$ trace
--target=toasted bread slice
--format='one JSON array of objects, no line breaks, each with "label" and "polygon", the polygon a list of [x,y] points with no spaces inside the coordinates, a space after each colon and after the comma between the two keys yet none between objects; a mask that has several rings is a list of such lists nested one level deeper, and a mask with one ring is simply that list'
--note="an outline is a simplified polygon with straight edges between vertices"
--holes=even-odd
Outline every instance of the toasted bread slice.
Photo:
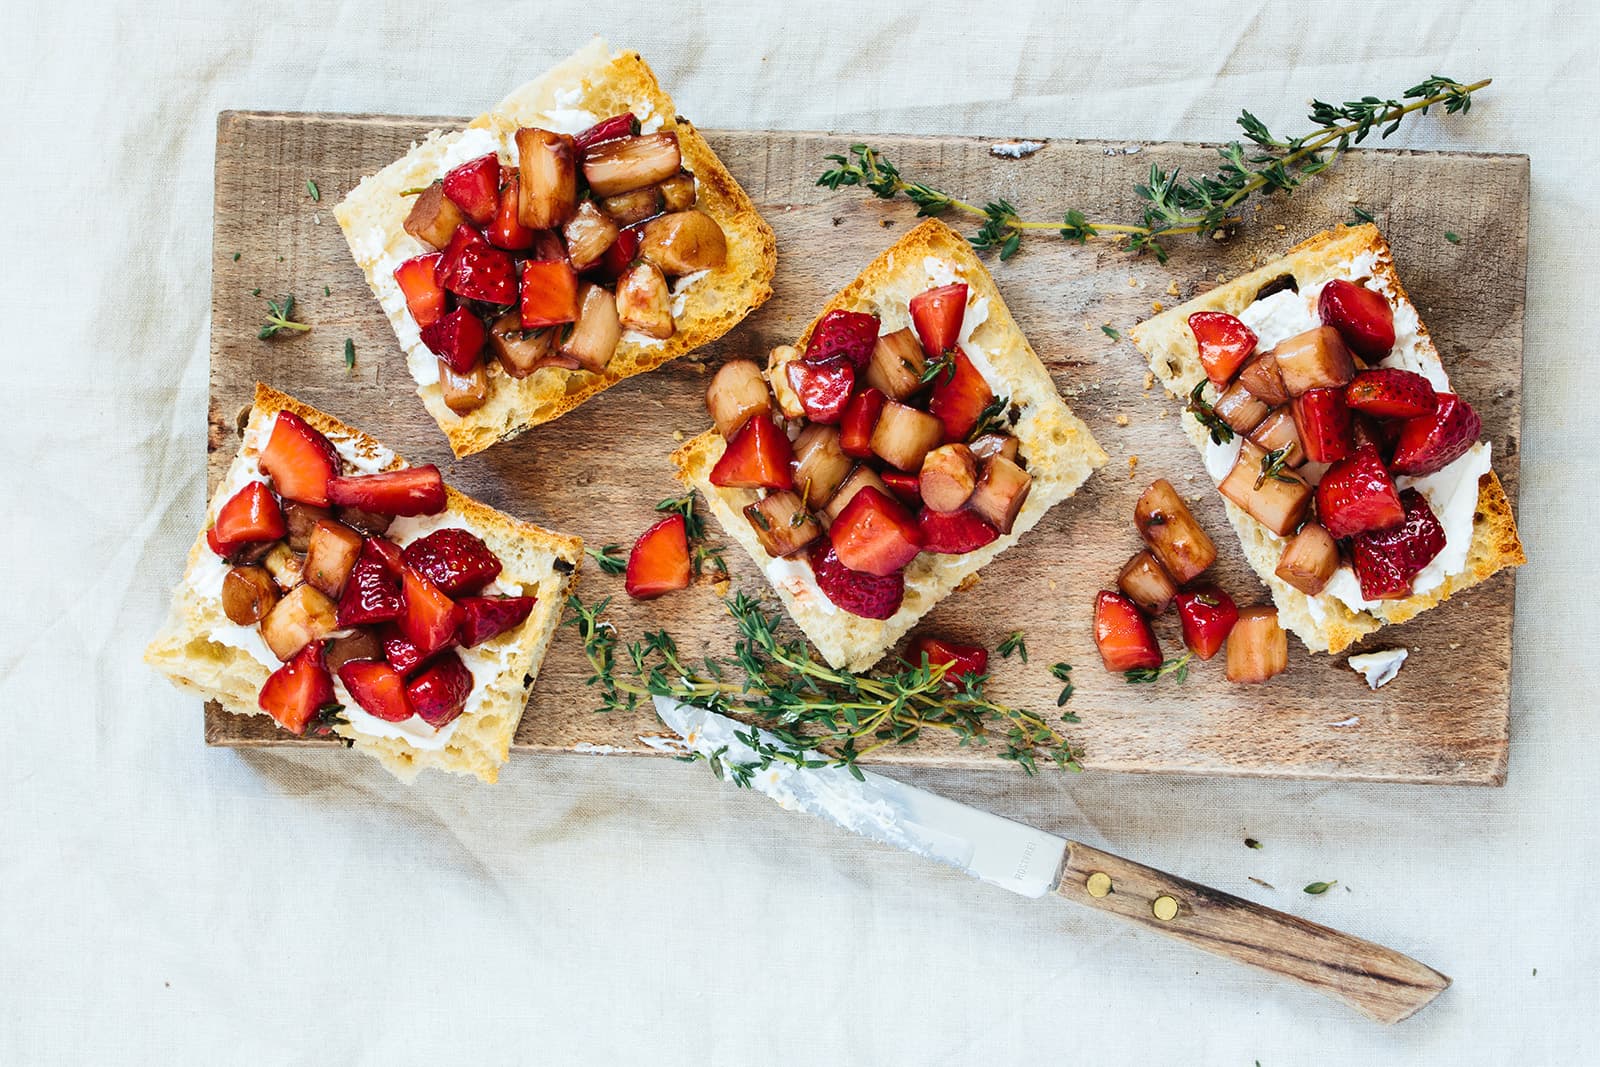
[{"label": "toasted bread slice", "polygon": [[[1368,224],[1327,231],[1296,246],[1283,258],[1256,269],[1134,327],[1130,335],[1168,391],[1183,398],[1206,377],[1187,320],[1193,312],[1209,310],[1239,315],[1252,305],[1263,288],[1290,275],[1301,292],[1336,278],[1369,281],[1387,296],[1396,313],[1397,363],[1433,379],[1437,389],[1444,371],[1436,348],[1395,272],[1390,248],[1375,226]],[[1477,495],[1464,562],[1437,586],[1403,599],[1385,601],[1366,610],[1355,610],[1328,591],[1311,598],[1274,574],[1285,542],[1232,502],[1224,501],[1230,522],[1238,533],[1250,565],[1270,589],[1284,626],[1298,635],[1311,651],[1337,653],[1387,624],[1403,623],[1505,568],[1526,563],[1510,504],[1496,475],[1489,469],[1477,479]],[[1181,416],[1184,429],[1203,454],[1210,446],[1207,430],[1187,411]]]},{"label": "toasted bread slice", "polygon": [[[465,711],[435,738],[412,734],[349,708],[335,731],[406,781],[428,766],[495,782],[562,611],[565,597],[582,556],[582,541],[517,520],[447,487],[448,507],[441,515],[408,520],[409,533],[392,535],[400,544],[441,526],[460,526],[478,535],[499,556],[504,568],[493,587],[538,599],[525,624],[462,653],[477,680]],[[263,714],[256,701],[262,685],[279,664],[254,628],[234,625],[223,612],[219,594],[228,566],[209,549],[203,531],[189,552],[184,577],[175,592],[169,618],[145,651],[145,660],[180,688],[215,701],[236,714]],[[256,456],[276,412],[292,411],[329,438],[349,463],[371,471],[400,469],[407,463],[369,436],[259,383],[240,449],[209,505],[207,528],[222,503],[258,471]]]},{"label": "toasted bread slice", "polygon": [[990,275],[965,239],[937,220],[928,220],[917,226],[874,260],[858,277],[826,303],[795,345],[803,350],[818,319],[837,308],[879,314],[884,333],[910,325],[908,300],[931,287],[959,279],[969,285],[968,318],[982,310],[986,317],[971,333],[970,349],[980,350],[999,380],[990,382],[998,396],[1009,395],[1019,416],[1012,430],[1034,483],[1011,532],[984,547],[961,556],[919,554],[905,569],[905,594],[901,608],[886,621],[861,618],[834,607],[814,584],[785,570],[809,567],[803,562],[776,561],[766,553],[741,509],[758,498],[755,491],[712,486],[708,474],[725,449],[723,438],[712,429],[687,442],[672,455],[680,479],[700,492],[725,530],[763,567],[790,614],[831,666],[861,671],[875,663],[931,608],[1034,527],[1051,507],[1072,495],[1107,458],[1089,430],[1061,399],[1049,374],[1012,317]]},{"label": "toasted bread slice", "polygon": [[[456,456],[466,456],[562,415],[625,378],[651,370],[723,335],[769,297],[777,253],[774,235],[747,196],[692,124],[679,116],[674,103],[637,52],[613,52],[600,38],[510,95],[460,131],[432,133],[400,159],[365,179],[334,209],[353,255],[395,330],[423,403],[447,436]],[[515,163],[514,135],[519,126],[578,127],[631,109],[646,131],[676,131],[684,166],[697,177],[698,207],[719,222],[727,239],[727,262],[702,276],[689,275],[675,284],[676,333],[662,341],[627,331],[603,374],[546,367],[519,381],[504,374],[496,361],[490,360],[488,402],[462,417],[447,408],[437,380],[436,358],[422,342],[392,271],[404,260],[429,250],[402,228],[412,202],[403,192],[430,184],[451,167],[496,149],[506,163]]]}]

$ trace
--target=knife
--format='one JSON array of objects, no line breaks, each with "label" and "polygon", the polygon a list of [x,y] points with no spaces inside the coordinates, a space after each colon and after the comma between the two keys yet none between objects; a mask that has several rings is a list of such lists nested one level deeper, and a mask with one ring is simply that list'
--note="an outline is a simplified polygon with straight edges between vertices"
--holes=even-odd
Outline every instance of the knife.
[{"label": "knife", "polygon": [[782,746],[773,735],[706,709],[656,695],[656,713],[678,738],[642,738],[645,742],[706,757],[724,777],[731,776],[790,810],[818,816],[860,835],[956,867],[985,882],[1034,899],[1051,894],[1119,916],[1212,953],[1300,982],[1385,1024],[1404,1020],[1431,1002],[1450,984],[1450,978],[1396,951],[957,802],[867,770],[858,778],[845,767],[798,768],[782,761],[764,761],[740,736]]}]

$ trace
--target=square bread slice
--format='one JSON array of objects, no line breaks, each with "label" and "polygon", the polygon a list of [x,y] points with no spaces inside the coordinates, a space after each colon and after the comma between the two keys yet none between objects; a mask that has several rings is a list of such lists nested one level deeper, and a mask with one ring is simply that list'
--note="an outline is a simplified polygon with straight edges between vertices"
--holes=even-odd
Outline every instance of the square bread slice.
[{"label": "square bread slice", "polygon": [[[1194,311],[1220,311],[1249,318],[1264,287],[1281,307],[1260,311],[1260,349],[1315,325],[1315,296],[1325,282],[1338,278],[1364,282],[1386,295],[1395,314],[1396,347],[1382,363],[1423,373],[1441,391],[1450,387],[1436,348],[1397,276],[1390,248],[1375,226],[1368,224],[1324,232],[1291,249],[1288,254],[1136,326],[1130,334],[1157,377],[1173,395],[1184,399],[1205,376],[1187,319]],[[1384,601],[1357,611],[1329,589],[1311,598],[1274,574],[1286,541],[1230,501],[1223,501],[1252,568],[1269,587],[1283,626],[1297,634],[1311,651],[1337,653],[1386,625],[1405,622],[1505,568],[1526,563],[1509,500],[1489,463],[1489,446],[1483,442],[1457,462],[1476,486],[1460,486],[1459,528],[1471,527],[1462,546],[1446,516],[1447,547],[1442,555],[1460,559],[1437,584],[1403,599]],[[1185,410],[1181,418],[1185,432],[1206,457],[1208,470],[1215,483],[1232,463],[1193,414]],[[1450,488],[1441,484],[1423,489],[1435,506],[1439,502],[1429,490]],[[1429,478],[1446,479],[1456,463]],[[1346,567],[1335,577],[1354,579]],[[1400,479],[1402,489],[1416,479]]]},{"label": "square bread slice", "polygon": [[[441,526],[458,526],[475,533],[499,556],[504,568],[490,591],[538,598],[526,623],[473,648],[460,650],[477,682],[462,715],[433,736],[376,719],[355,707],[335,676],[336,691],[345,710],[334,730],[354,746],[378,758],[392,772],[408,782],[427,766],[495,781],[523,712],[582,555],[582,540],[522,522],[447,487],[447,510],[439,515],[396,520],[389,537],[402,545]],[[262,684],[280,664],[264,644],[256,627],[234,625],[223,612],[219,593],[229,565],[209,549],[203,529],[189,552],[184,576],[175,591],[168,621],[146,649],[145,660],[180,688],[214,701],[235,714],[264,714],[256,700]],[[408,464],[373,438],[259,383],[239,450],[208,505],[206,528],[223,502],[259,473],[257,457],[278,411],[294,412],[330,439],[348,464],[365,471],[396,470]]]},{"label": "square bread slice", "polygon": [[[393,164],[362,180],[334,210],[352,253],[394,329],[423,403],[444,431],[456,456],[472,454],[562,415],[625,378],[644,373],[722,336],[769,297],[776,260],[775,237],[748,197],[692,124],[678,115],[675,104],[637,52],[614,52],[600,38],[510,95],[460,131],[435,131]],[[446,407],[439,385],[435,355],[423,344],[392,271],[403,261],[430,249],[402,228],[413,200],[402,193],[428,185],[459,164],[497,150],[503,163],[515,165],[515,131],[523,126],[576,134],[600,119],[631,110],[645,132],[676,131],[684,166],[697,178],[698,207],[718,221],[727,239],[727,262],[712,271],[681,277],[674,287],[675,334],[662,341],[627,330],[603,374],[547,366],[520,380],[507,376],[490,360],[488,402],[463,417]]]},{"label": "square bread slice", "polygon": [[724,529],[761,565],[789,613],[831,666],[862,671],[878,661],[927,611],[1033,528],[1050,508],[1072,495],[1107,458],[1087,427],[1062,400],[1048,372],[1011,315],[991,277],[966,240],[942,223],[927,219],[891,246],[823,307],[794,346],[803,351],[817,320],[836,308],[880,315],[882,334],[910,326],[908,300],[932,287],[963,280],[969,288],[967,323],[982,315],[963,348],[981,352],[994,373],[990,384],[997,396],[1009,396],[1018,416],[1012,431],[1034,482],[1010,534],[963,556],[919,555],[905,568],[905,594],[901,608],[887,620],[864,619],[837,608],[822,594],[804,561],[777,560],[767,554],[741,510],[759,496],[754,490],[719,488],[710,483],[708,475],[726,446],[716,430],[707,431],[681,446],[672,456],[680,480],[698,490]]}]

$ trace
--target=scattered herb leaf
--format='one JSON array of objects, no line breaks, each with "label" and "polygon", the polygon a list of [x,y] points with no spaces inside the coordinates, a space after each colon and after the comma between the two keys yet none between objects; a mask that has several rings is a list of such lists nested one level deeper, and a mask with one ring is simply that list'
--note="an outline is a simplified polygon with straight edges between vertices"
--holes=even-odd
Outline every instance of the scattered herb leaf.
[{"label": "scattered herb leaf", "polygon": [[303,332],[311,330],[311,325],[293,321],[294,297],[290,295],[282,298],[281,303],[268,300],[269,313],[267,319],[258,332],[258,339],[269,339],[284,330]]},{"label": "scattered herb leaf", "polygon": [[1018,630],[1011,633],[998,645],[997,650],[1002,658],[1010,658],[1014,652],[1019,655],[1021,660],[1025,665],[1028,661],[1028,651],[1023,631]]},{"label": "scattered herb leaf", "polygon": [[1262,844],[1256,839],[1247,836],[1244,840],[1245,846],[1251,849],[1260,850],[1263,848]]},{"label": "scattered herb leaf", "polygon": [[1453,244],[1459,244],[1461,240],[1460,235],[1452,231],[1445,231],[1444,235],[1446,240]]},{"label": "scattered herb leaf", "polygon": [[1122,336],[1119,330],[1108,324],[1103,324],[1100,328],[1105,335],[1114,341],[1120,341]]},{"label": "scattered herb leaf", "polygon": [[1059,662],[1051,666],[1050,671],[1053,677],[1065,684],[1058,696],[1056,703],[1058,707],[1064,706],[1071,698],[1075,691],[1075,687],[1070,677],[1072,666],[1064,662]]},{"label": "scattered herb leaf", "polygon": [[306,187],[308,194],[314,202],[320,202],[321,197],[320,190],[316,182],[309,178],[306,183]]},{"label": "scattered herb leaf", "polygon": [[626,569],[626,559],[620,554],[621,546],[617,544],[608,544],[599,549],[585,548],[585,553],[593,558],[604,573],[615,575],[624,573]]},{"label": "scattered herb leaf", "polygon": [[1132,684],[1142,684],[1153,683],[1165,676],[1171,675],[1176,683],[1182,684],[1187,679],[1192,653],[1187,651],[1180,657],[1167,660],[1158,667],[1133,669],[1125,672],[1125,682]]},{"label": "scattered herb leaf", "polygon": [[1186,409],[1192,414],[1201,425],[1207,429],[1213,443],[1220,445],[1229,443],[1234,435],[1232,428],[1216,413],[1211,403],[1205,400],[1202,394],[1208,380],[1202,378],[1191,391]]},{"label": "scattered herb leaf", "polygon": [[1373,223],[1377,220],[1373,214],[1358,205],[1352,206],[1352,221],[1349,225],[1357,225],[1365,223]]},{"label": "scattered herb leaf", "polygon": [[1312,895],[1321,895],[1328,891],[1329,889],[1338,884],[1337,880],[1331,881],[1319,881],[1313,882],[1305,886],[1303,891],[1307,894]]},{"label": "scattered herb leaf", "polygon": [[238,262],[241,257],[241,252],[234,252],[232,258],[234,262]]},{"label": "scattered herb leaf", "polygon": [[355,365],[355,347],[352,338],[346,338],[344,345],[344,361],[347,369],[353,369]]}]

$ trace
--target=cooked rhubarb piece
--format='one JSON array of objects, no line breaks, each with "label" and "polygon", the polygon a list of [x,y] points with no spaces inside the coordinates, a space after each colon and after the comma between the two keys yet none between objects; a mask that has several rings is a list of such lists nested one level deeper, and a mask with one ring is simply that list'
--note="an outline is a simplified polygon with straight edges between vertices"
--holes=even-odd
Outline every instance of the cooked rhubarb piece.
[{"label": "cooked rhubarb piece", "polygon": [[474,647],[522,624],[529,617],[537,599],[530,596],[471,596],[462,598],[456,602],[462,613],[462,619],[458,632],[459,643],[464,647]]},{"label": "cooked rhubarb piece", "polygon": [[666,275],[679,276],[702,270],[716,269],[725,263],[727,251],[726,238],[719,224],[710,216],[699,210],[690,209],[657,216],[643,225],[639,254],[659,266]]},{"label": "cooked rhubarb piece", "polygon": [[857,467],[851,472],[828,501],[824,509],[824,515],[831,524],[843,510],[863,488],[869,487],[890,496],[892,491],[870,467],[863,465]]},{"label": "cooked rhubarb piece", "polygon": [[478,317],[465,307],[459,307],[420,331],[423,343],[443,361],[459,373],[466,374],[477,364],[487,338],[487,333]]},{"label": "cooked rhubarb piece", "polygon": [[275,542],[261,559],[261,565],[270,575],[280,590],[287,591],[300,584],[303,579],[303,557],[292,551],[284,542]]},{"label": "cooked rhubarb piece", "polygon": [[596,197],[607,197],[659,183],[677,174],[681,168],[681,157],[677,135],[671,131],[654,134],[621,138],[593,145],[583,152],[582,161],[584,175],[590,188]]},{"label": "cooked rhubarb piece", "polygon": [[1275,570],[1275,575],[1307,596],[1320,595],[1339,565],[1340,559],[1337,543],[1324,527],[1315,522],[1307,522],[1285,547]]},{"label": "cooked rhubarb piece", "polygon": [[974,438],[969,445],[975,457],[981,460],[993,455],[1001,455],[1015,463],[1018,454],[1019,442],[1017,438],[1009,434],[997,433],[987,433]]},{"label": "cooked rhubarb piece", "polygon": [[436,277],[443,256],[441,252],[424,253],[405,261],[394,270],[394,277],[405,298],[408,310],[419,328],[430,326],[445,314],[448,297]]},{"label": "cooked rhubarb piece", "polygon": [[355,507],[345,506],[334,509],[334,517],[340,521],[366,535],[372,536],[384,534],[393,523],[394,516],[380,514]]},{"label": "cooked rhubarb piece", "polygon": [[345,663],[337,669],[339,677],[355,703],[368,713],[384,721],[399,722],[412,717],[413,711],[404,676],[386,663],[367,660],[358,660]]},{"label": "cooked rhubarb piece", "polygon": [[871,386],[880,390],[890,399],[902,401],[923,388],[922,376],[926,364],[920,341],[909,327],[876,338],[869,356],[864,379]]},{"label": "cooked rhubarb piece", "polygon": [[442,729],[461,714],[473,688],[473,677],[458,655],[452,651],[441,655],[407,683],[407,696],[416,714],[436,729]]},{"label": "cooked rhubarb piece", "polygon": [[1311,503],[1313,490],[1305,480],[1284,466],[1268,473],[1265,452],[1249,441],[1244,441],[1234,466],[1217,488],[1221,494],[1279,536],[1287,536],[1299,526]]},{"label": "cooked rhubarb piece", "polygon": [[573,137],[576,151],[582,152],[599,143],[639,135],[639,122],[631,111],[626,111],[602,120]]},{"label": "cooked rhubarb piece", "polygon": [[827,313],[820,319],[810,335],[804,355],[805,362],[821,364],[841,356],[854,369],[864,368],[878,340],[879,319],[873,314],[835,309]]},{"label": "cooked rhubarb piece", "polygon": [[994,455],[979,464],[979,476],[967,506],[1003,534],[1009,534],[1031,489],[1032,477],[1018,465],[1001,455]]},{"label": "cooked rhubarb piece", "polygon": [[829,601],[842,610],[862,618],[882,620],[892,617],[900,608],[904,594],[904,575],[897,571],[887,576],[877,576],[850,569],[841,562],[832,543],[826,538],[817,540],[812,549],[809,558],[817,584]]},{"label": "cooked rhubarb piece", "polygon": [[1164,612],[1178,593],[1178,586],[1149,548],[1141,550],[1132,556],[1119,573],[1117,584],[1120,591],[1151,617],[1158,616]]},{"label": "cooked rhubarb piece", "polygon": [[825,362],[815,363],[802,360],[789,363],[785,369],[790,387],[798,398],[808,421],[819,424],[836,424],[841,421],[855,385],[856,375],[853,365],[845,358],[834,358]]},{"label": "cooked rhubarb piece", "polygon": [[919,476],[898,471],[887,469],[879,473],[881,479],[892,495],[910,508],[920,508],[923,504],[921,493]]},{"label": "cooked rhubarb piece", "polygon": [[1275,410],[1248,435],[1249,439],[1265,452],[1271,452],[1281,449],[1286,449],[1283,455],[1283,466],[1291,468],[1298,467],[1307,459],[1292,412],[1287,406]]},{"label": "cooked rhubarb piece", "polygon": [[258,706],[285,729],[297,735],[302,735],[321,710],[336,702],[332,681],[323,663],[323,649],[320,642],[311,642],[300,649],[292,659],[269,676],[258,694]]},{"label": "cooked rhubarb piece", "polygon": [[440,258],[435,265],[435,279],[442,287],[448,277],[452,276],[463,253],[472,248],[486,248],[490,247],[481,232],[470,224],[464,223],[458,227],[440,254]]},{"label": "cooked rhubarb piece", "polygon": [[926,291],[910,299],[908,309],[924,353],[930,359],[938,358],[956,348],[965,313],[969,289],[965,283],[955,283]]},{"label": "cooked rhubarb piece", "polygon": [[261,634],[264,641],[280,661],[287,661],[309,643],[321,639],[338,628],[336,604],[323,593],[308,584],[301,584],[294,587],[275,604],[261,622]]},{"label": "cooked rhubarb piece", "polygon": [[617,280],[616,294],[619,316],[623,326],[657,339],[670,338],[676,329],[671,307],[671,294],[661,270],[654,264],[640,259],[627,269]]},{"label": "cooked rhubarb piece", "polygon": [[340,470],[340,461],[337,451],[328,439],[291,411],[280,411],[276,416],[272,432],[259,460],[260,467],[271,479],[278,494],[286,499],[320,507],[328,506],[327,484]]},{"label": "cooked rhubarb piece", "polygon": [[958,643],[937,637],[919,636],[911,643],[906,660],[912,666],[945,667],[944,679],[948,685],[957,686],[963,680],[975,682],[987,674],[989,652],[981,646]]},{"label": "cooked rhubarb piece", "polygon": [[458,416],[463,416],[483,406],[488,400],[488,381],[485,363],[478,359],[466,373],[458,372],[451,364],[441,357],[438,361],[439,383],[442,397],[447,407]]},{"label": "cooked rhubarb piece", "polygon": [[1314,463],[1334,463],[1346,458],[1354,449],[1351,414],[1345,403],[1343,390],[1335,388],[1313,388],[1292,399],[1292,412],[1298,435],[1307,460]]},{"label": "cooked rhubarb piece", "polygon": [[416,646],[425,658],[453,643],[461,618],[461,611],[446,594],[413,567],[404,564],[401,569],[403,612],[395,622],[402,636]]},{"label": "cooked rhubarb piece", "polygon": [[945,440],[945,426],[936,415],[893,401],[887,401],[883,409],[871,438],[872,451],[879,457],[901,470],[910,472],[919,471],[926,454]]},{"label": "cooked rhubarb piece", "polygon": [[1211,660],[1220,649],[1239,618],[1239,610],[1231,597],[1215,585],[1206,585],[1194,590],[1177,594],[1175,600],[1185,645],[1196,656],[1202,660]]},{"label": "cooked rhubarb piece", "polygon": [[1281,341],[1272,351],[1286,393],[1293,398],[1313,388],[1342,388],[1354,377],[1355,367],[1349,351],[1336,330],[1322,325]]},{"label": "cooked rhubarb piece", "polygon": [[672,514],[651,526],[639,537],[631,551],[626,565],[625,588],[629,596],[638,599],[651,599],[667,592],[687,588],[691,579],[691,567],[684,516],[680,514]]},{"label": "cooked rhubarb piece", "polygon": [[769,494],[762,499],[745,507],[743,512],[767,554],[773,557],[789,556],[806,547],[822,534],[822,527],[797,494],[791,491],[777,491]]},{"label": "cooked rhubarb piece", "polygon": [[441,185],[443,193],[461,209],[471,221],[481,226],[491,221],[499,204],[500,164],[496,154],[490,153],[457,166],[444,175]]},{"label": "cooked rhubarb piece", "polygon": [[1411,595],[1414,577],[1444,549],[1447,540],[1442,527],[1424,496],[1417,489],[1407,489],[1399,495],[1405,515],[1403,521],[1393,529],[1357,534],[1351,541],[1352,563],[1364,598],[1368,600],[1405,597]]},{"label": "cooked rhubarb piece", "polygon": [[1367,531],[1390,529],[1404,522],[1405,513],[1392,477],[1374,448],[1367,446],[1357,450],[1347,459],[1333,465],[1323,476],[1315,490],[1319,521],[1336,540]]},{"label": "cooked rhubarb piece", "polygon": [[1116,592],[1101,590],[1097,597],[1094,616],[1094,639],[1106,670],[1115,673],[1122,673],[1130,670],[1159,668],[1162,662],[1162,653],[1149,623],[1132,600]]},{"label": "cooked rhubarb piece", "polygon": [[360,629],[344,636],[333,638],[325,643],[324,659],[326,668],[335,673],[347,662],[362,660],[380,660],[384,658],[381,639],[373,630]]},{"label": "cooked rhubarb piece", "polygon": [[559,353],[555,349],[555,328],[526,330],[522,327],[520,310],[513,309],[496,319],[488,332],[489,349],[499,361],[506,374],[515,379],[526,378],[541,367],[554,367],[572,370],[578,369],[579,364],[576,358]]},{"label": "cooked rhubarb piece", "polygon": [[918,525],[923,541],[923,550],[927,553],[961,555],[991,543],[998,538],[999,532],[981,517],[970,510],[942,513],[924,508],[918,515]]},{"label": "cooked rhubarb piece", "polygon": [[213,528],[217,539],[225,545],[239,545],[255,541],[274,541],[286,534],[286,526],[279,503],[265,483],[251,482],[242,488],[219,509]]},{"label": "cooked rhubarb piece", "polygon": [[1276,607],[1258,605],[1240,609],[1235,623],[1227,638],[1226,676],[1229,682],[1252,684],[1265,682],[1286,670],[1288,653],[1287,636],[1278,620]]},{"label": "cooked rhubarb piece", "polygon": [[953,443],[934,448],[925,456],[918,479],[918,489],[922,500],[932,511],[953,512],[964,506],[976,488],[978,469],[975,455],[965,444]]},{"label": "cooked rhubarb piece", "polygon": [[804,409],[788,381],[786,370],[789,365],[801,359],[801,353],[795,346],[779,345],[771,348],[766,369],[766,376],[778,410],[785,417],[795,420],[802,420],[806,417]]},{"label": "cooked rhubarb piece", "polygon": [[1394,448],[1392,467],[1396,474],[1420,476],[1437,472],[1469,451],[1480,435],[1482,427],[1480,418],[1471,405],[1454,394],[1437,393],[1437,409],[1430,415],[1408,420],[1402,424]]},{"label": "cooked rhubarb piece", "polygon": [[915,519],[900,503],[884,492],[868,486],[860,489],[840,512],[829,529],[829,537],[841,563],[850,569],[882,577],[899,571],[921,551],[921,536]]},{"label": "cooked rhubarb piece", "polygon": [[524,330],[565,324],[576,320],[580,310],[577,277],[570,264],[563,260],[529,261],[523,263],[520,302],[521,322]]},{"label": "cooked rhubarb piece", "polygon": [[441,184],[435,182],[418,195],[403,225],[404,230],[420,241],[436,249],[446,247],[459,226],[466,221],[466,217],[459,207],[445,196]]},{"label": "cooked rhubarb piece", "polygon": [[1224,390],[1212,406],[1216,414],[1236,433],[1247,435],[1266,418],[1270,410],[1268,404],[1254,395],[1241,382],[1235,382]]},{"label": "cooked rhubarb piece", "polygon": [[310,538],[303,568],[304,581],[334,600],[339,599],[352,569],[363,548],[364,541],[360,534],[349,527],[330,519],[318,522]]},{"label": "cooked rhubarb piece", "polygon": [[1274,407],[1287,403],[1290,397],[1285,387],[1275,356],[1269,352],[1255,357],[1246,362],[1240,371],[1237,379],[1249,392],[1269,405]]},{"label": "cooked rhubarb piece", "polygon": [[994,394],[987,381],[960,349],[956,348],[945,354],[950,368],[941,370],[935,375],[928,410],[943,423],[946,441],[963,441],[971,434],[985,411],[994,400]]},{"label": "cooked rhubarb piece", "polygon": [[709,479],[713,485],[726,488],[794,489],[790,466],[793,456],[793,449],[787,437],[768,414],[759,414],[751,417],[727,444],[724,453],[710,472]]},{"label": "cooked rhubarb piece", "polygon": [[610,291],[598,285],[583,283],[580,289],[580,312],[576,324],[560,348],[561,354],[577,360],[582,368],[596,374],[603,373],[614,355],[621,338],[622,330],[615,297]]},{"label": "cooked rhubarb piece", "polygon": [[572,140],[569,136],[535,128],[522,128],[515,133],[518,162],[518,222],[530,229],[553,229],[565,223],[577,206],[577,162]]},{"label": "cooked rhubarb piece", "polygon": [[485,243],[468,245],[459,252],[444,270],[441,282],[445,289],[462,297],[496,305],[507,305],[517,302],[517,282],[513,260],[508,252]]},{"label": "cooked rhubarb piece", "polygon": [[649,186],[601,199],[598,203],[601,211],[620,225],[630,227],[654,217],[665,209],[659,186]]},{"label": "cooked rhubarb piece", "polygon": [[429,515],[444,511],[447,501],[445,489],[438,467],[431,464],[406,469],[372,474],[335,478],[329,481],[329,499],[335,505],[355,507],[385,515],[400,516]]},{"label": "cooked rhubarb piece", "polygon": [[1159,478],[1140,496],[1135,509],[1135,523],[1141,537],[1177,583],[1187,584],[1208,568],[1217,556],[1215,546],[1170,482]]},{"label": "cooked rhubarb piece", "polygon": [[657,187],[660,194],[664,210],[671,212],[687,210],[695,204],[697,197],[696,179],[687,172],[680,171],[680,173],[659,183]]},{"label": "cooked rhubarb piece", "polygon": [[588,272],[589,276],[603,282],[614,283],[625,273],[635,260],[640,242],[640,231],[636,228],[628,228],[623,230],[597,263]]},{"label": "cooked rhubarb piece", "polygon": [[488,241],[498,247],[514,251],[524,251],[532,248],[541,232],[525,226],[520,222],[519,197],[520,179],[518,171],[512,170],[502,175],[502,184],[495,216],[485,228],[484,233]]},{"label": "cooked rhubarb piece", "polygon": [[568,257],[574,269],[584,271],[598,263],[621,232],[616,222],[605,214],[591,201],[585,200],[566,224],[563,231]]},{"label": "cooked rhubarb piece", "polygon": [[220,596],[225,616],[236,625],[247,626],[260,622],[271,610],[279,599],[278,587],[269,573],[261,566],[234,566],[225,576]]},{"label": "cooked rhubarb piece", "polygon": [[382,654],[384,659],[392,667],[403,675],[410,675],[425,659],[418,648],[403,637],[393,623],[385,623],[381,631]]},{"label": "cooked rhubarb piece", "polygon": [[443,527],[413,541],[401,551],[401,561],[448,595],[476,594],[492,582],[502,571],[501,561],[482,539],[469,531],[458,527]]},{"label": "cooked rhubarb piece", "polygon": [[1393,311],[1387,299],[1382,295],[1350,281],[1336,279],[1327,283],[1319,295],[1318,306],[1319,317],[1325,325],[1335,328],[1348,346],[1364,359],[1375,362],[1387,356],[1395,341]]},{"label": "cooked rhubarb piece", "polygon": [[829,503],[850,473],[852,465],[850,458],[842,452],[839,431],[834,427],[817,424],[808,424],[793,443],[792,484],[805,500],[814,506]]},{"label": "cooked rhubarb piece", "polygon": [[712,378],[706,391],[706,407],[719,433],[725,439],[731,438],[752,415],[769,413],[771,409],[771,397],[759,364],[749,359],[734,359],[723,364]]},{"label": "cooked rhubarb piece", "polygon": [[343,628],[397,619],[404,610],[398,567],[398,549],[391,560],[387,550],[394,547],[384,539],[375,537],[367,539],[348,578],[337,609],[337,625]]},{"label": "cooked rhubarb piece", "polygon": [[1399,368],[1376,368],[1359,372],[1345,388],[1345,401],[1351,409],[1382,418],[1407,419],[1432,415],[1437,409],[1438,401],[1431,383],[1422,375]]},{"label": "cooked rhubarb piece", "polygon": [[1256,334],[1237,317],[1223,312],[1202,311],[1191,314],[1187,321],[1196,341],[1199,358],[1208,378],[1219,387],[1226,386],[1247,358],[1253,353],[1258,340]]}]

